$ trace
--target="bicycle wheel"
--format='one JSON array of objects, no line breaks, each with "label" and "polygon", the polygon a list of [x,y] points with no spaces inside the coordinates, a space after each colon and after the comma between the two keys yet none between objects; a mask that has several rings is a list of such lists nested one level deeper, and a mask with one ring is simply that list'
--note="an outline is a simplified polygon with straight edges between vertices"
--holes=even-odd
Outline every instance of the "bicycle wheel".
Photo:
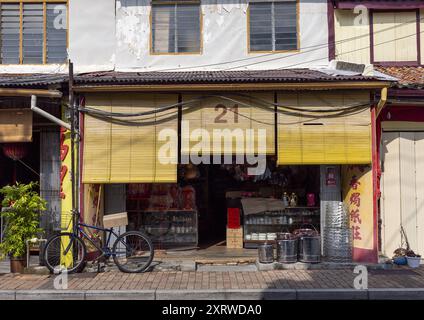
[{"label": "bicycle wheel", "polygon": [[86,253],[86,246],[82,240],[71,233],[61,233],[50,238],[46,244],[44,251],[44,256],[45,264],[51,273],[61,273],[66,270],[68,274],[80,272],[84,269],[86,263],[85,259]]},{"label": "bicycle wheel", "polygon": [[151,240],[143,233],[135,231],[131,231],[123,234],[117,238],[113,246],[112,252],[114,261],[120,271],[128,273],[139,273],[145,271],[150,265],[153,260],[154,254],[154,249]]}]

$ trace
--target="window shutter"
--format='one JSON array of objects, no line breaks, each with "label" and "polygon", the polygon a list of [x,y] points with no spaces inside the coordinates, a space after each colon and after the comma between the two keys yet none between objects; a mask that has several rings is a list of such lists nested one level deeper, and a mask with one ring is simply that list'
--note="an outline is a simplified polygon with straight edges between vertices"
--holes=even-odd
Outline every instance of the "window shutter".
[{"label": "window shutter", "polygon": [[[158,160],[158,151],[164,143],[157,140],[160,130],[164,128],[177,130],[177,117],[169,117],[163,118],[159,114],[136,118],[118,118],[138,123],[129,124],[107,122],[85,114],[84,140],[83,183],[169,183],[177,181],[177,163],[163,164]],[[148,111],[161,106],[175,104],[178,100],[176,95],[160,95],[136,94],[130,95],[114,94],[109,96],[95,95],[87,96],[87,106],[93,108],[110,112],[130,113]]]},{"label": "window shutter", "polygon": [[310,111],[314,109],[322,109],[331,110],[338,107],[359,104],[369,104],[369,97],[367,93],[361,94],[354,93],[345,95],[337,94],[309,94],[303,93],[301,94],[284,94],[279,96],[279,103],[286,106],[293,106],[303,108],[305,112],[294,112],[280,111],[278,118],[278,165],[289,165],[302,164],[306,165],[319,164],[370,164],[372,159],[371,113],[368,107],[354,112],[343,114],[335,112],[322,116]]},{"label": "window shutter", "polygon": [[287,1],[249,3],[250,29],[250,51],[268,51],[291,50],[296,50],[298,45],[297,30],[297,2],[292,0],[285,0]]},{"label": "window shutter", "polygon": [[250,3],[250,19],[250,51],[273,51],[273,40],[272,7],[272,3]]},{"label": "window shutter", "polygon": [[297,4],[295,0],[290,2],[275,2],[274,5],[275,36],[275,50],[297,50]]},{"label": "window shutter", "polygon": [[160,53],[175,52],[175,5],[152,5],[152,26],[153,44],[153,48],[154,52]]},{"label": "window shutter", "polygon": [[200,9],[199,5],[189,5],[177,4],[177,48],[179,53],[188,52],[200,52]]},{"label": "window shutter", "polygon": [[0,4],[1,16],[0,24],[1,30],[0,38],[1,48],[1,57],[0,62],[3,64],[20,64],[20,4]]},{"label": "window shutter", "polygon": [[24,64],[39,64],[43,63],[44,32],[43,4],[33,4],[23,3],[23,10],[23,51],[22,55]]},{"label": "window shutter", "polygon": [[183,4],[157,5],[153,4],[152,9],[152,39],[153,51],[156,53],[175,53],[196,52],[200,51],[200,4]]},{"label": "window shutter", "polygon": [[[65,4],[47,4],[46,13],[46,21],[47,35],[46,33],[47,41],[47,54],[46,52],[47,59],[47,63],[62,63],[66,61],[67,57],[67,8]],[[61,19],[65,17],[65,20]]]}]

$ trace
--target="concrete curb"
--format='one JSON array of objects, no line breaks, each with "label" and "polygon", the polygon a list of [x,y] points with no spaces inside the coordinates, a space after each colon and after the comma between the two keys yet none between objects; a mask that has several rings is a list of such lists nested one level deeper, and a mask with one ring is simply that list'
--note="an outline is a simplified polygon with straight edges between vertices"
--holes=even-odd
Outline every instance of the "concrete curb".
[{"label": "concrete curb", "polygon": [[403,300],[424,300],[424,288],[412,289],[414,288],[390,288],[386,289],[373,289],[365,290],[343,289],[247,289],[235,290],[231,289],[215,290],[142,290],[108,291],[92,290],[86,291],[64,290],[16,290],[0,291],[0,300],[165,300],[178,300],[182,301],[193,300],[293,300]]},{"label": "concrete curb", "polygon": [[406,288],[400,290],[395,288],[393,289],[369,289],[369,299],[372,300],[424,300],[424,288]]},{"label": "concrete curb", "polygon": [[369,296],[367,290],[343,289],[297,289],[297,299],[300,300],[368,300]]},{"label": "concrete curb", "polygon": [[17,290],[15,292],[16,300],[85,300],[85,291],[61,290],[35,290],[23,291]]},{"label": "concrete curb", "polygon": [[8,291],[0,291],[0,300],[16,300],[16,292],[11,290],[6,290]]},{"label": "concrete curb", "polygon": [[85,292],[85,300],[156,300],[156,294],[155,290],[137,290],[107,291],[91,290]]}]

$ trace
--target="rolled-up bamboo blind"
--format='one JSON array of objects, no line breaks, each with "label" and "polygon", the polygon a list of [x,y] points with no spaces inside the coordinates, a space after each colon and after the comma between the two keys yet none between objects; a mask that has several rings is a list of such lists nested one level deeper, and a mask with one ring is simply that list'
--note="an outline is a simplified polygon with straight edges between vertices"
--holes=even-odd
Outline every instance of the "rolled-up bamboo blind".
[{"label": "rolled-up bamboo blind", "polygon": [[[158,152],[165,142],[158,141],[158,136],[161,129],[172,129],[177,133],[178,127],[177,122],[178,118],[176,109],[172,109],[164,116],[159,113],[141,117],[123,118],[116,118],[120,120],[127,120],[132,123],[111,122],[88,115],[85,116],[84,139],[83,183],[150,183],[177,182],[177,163],[164,164],[158,157]],[[145,94],[133,94],[129,95],[119,94],[109,95],[91,95],[87,97],[87,107],[110,112],[131,113],[149,111],[158,107],[177,103],[178,97],[174,94],[163,94],[159,95]]]},{"label": "rolled-up bamboo blind", "polygon": [[[214,130],[219,130],[222,134],[227,136],[227,138],[237,130],[243,133],[244,144],[238,144],[234,136],[232,140],[232,154],[258,153],[258,137],[262,135],[266,144],[264,147],[266,154],[275,154],[275,115],[273,106],[269,104],[274,102],[274,95],[271,91],[267,93],[251,93],[252,99],[238,96],[230,96],[230,98],[238,101],[231,101],[218,97],[206,98],[202,101],[188,108],[184,108],[182,117],[183,123],[189,123],[189,134],[183,134],[182,139],[182,153],[188,154],[200,140],[191,139],[190,135],[194,134],[196,129],[202,129],[206,130],[210,137],[209,143],[205,142],[202,152],[205,154],[215,155],[231,153],[225,147],[223,141],[225,140],[221,138],[221,147],[217,148],[213,138]],[[254,129],[253,144],[247,144],[246,129]],[[183,95],[183,101],[190,101],[198,96]],[[256,97],[269,103],[265,103],[254,99]],[[258,129],[265,130],[261,133]]]},{"label": "rolled-up bamboo blind", "polygon": [[278,100],[279,104],[300,108],[306,111],[294,112],[280,111],[278,117],[278,164],[283,165],[306,164],[369,164],[372,160],[371,108],[364,108],[360,110],[342,113],[338,112],[331,112],[324,115],[312,110],[333,110],[342,106],[365,104],[369,103],[369,95],[353,93],[320,93],[300,93],[280,94]]},{"label": "rolled-up bamboo blind", "polygon": [[32,111],[28,109],[8,109],[4,110],[0,110],[0,143],[7,143],[28,142],[32,142],[32,136],[33,120]]}]

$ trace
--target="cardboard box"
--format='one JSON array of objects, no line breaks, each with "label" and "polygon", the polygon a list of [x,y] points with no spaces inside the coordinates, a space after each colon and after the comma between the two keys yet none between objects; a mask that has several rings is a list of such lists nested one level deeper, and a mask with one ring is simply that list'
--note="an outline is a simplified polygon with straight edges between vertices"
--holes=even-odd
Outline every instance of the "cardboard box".
[{"label": "cardboard box", "polygon": [[243,228],[233,229],[231,229],[227,228],[227,237],[226,242],[227,248],[238,249],[242,249],[243,247]]},{"label": "cardboard box", "polygon": [[127,212],[125,212],[123,213],[113,214],[109,215],[105,215],[103,218],[103,224],[104,228],[110,228],[123,226],[127,226],[128,224],[128,217]]}]

